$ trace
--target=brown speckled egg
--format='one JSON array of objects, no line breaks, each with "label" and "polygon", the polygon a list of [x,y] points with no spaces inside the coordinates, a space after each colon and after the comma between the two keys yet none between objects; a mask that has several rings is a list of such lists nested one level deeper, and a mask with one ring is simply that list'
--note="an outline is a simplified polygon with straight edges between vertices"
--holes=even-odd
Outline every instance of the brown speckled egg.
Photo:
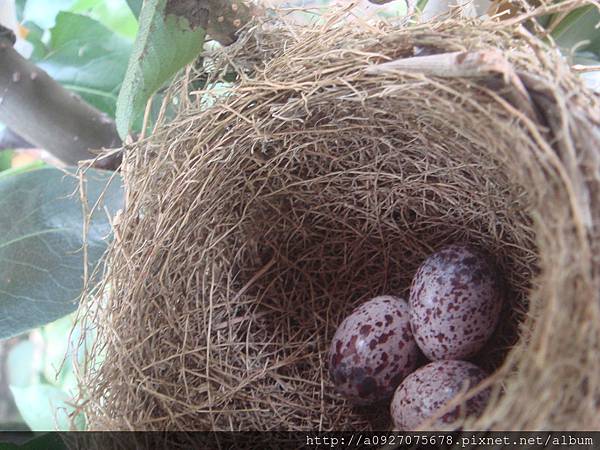
[{"label": "brown speckled egg", "polygon": [[487,374],[483,370],[471,363],[465,361],[451,360],[444,360],[430,363],[407,376],[395,392],[390,409],[391,415],[396,428],[406,431],[414,431],[429,418],[438,417],[436,413],[443,414],[431,424],[430,428],[441,430],[448,430],[452,428],[451,424],[460,418],[479,415],[486,406],[490,393],[490,389],[485,389],[461,404],[444,413],[441,409],[460,393],[465,393],[486,378]]},{"label": "brown speckled egg", "polygon": [[363,304],[353,311],[341,324],[336,332],[331,345],[329,357],[329,371],[338,392],[355,404],[368,404],[389,398],[402,380],[417,367],[420,353],[412,335],[409,322],[409,309],[405,300],[392,296],[379,296]]},{"label": "brown speckled egg", "polygon": [[498,322],[502,304],[502,296],[496,273],[491,263],[476,250],[463,245],[450,245],[428,257],[420,267],[413,279],[410,291],[410,318],[412,330],[418,345],[428,359],[432,360],[468,358],[479,351],[492,334]]}]

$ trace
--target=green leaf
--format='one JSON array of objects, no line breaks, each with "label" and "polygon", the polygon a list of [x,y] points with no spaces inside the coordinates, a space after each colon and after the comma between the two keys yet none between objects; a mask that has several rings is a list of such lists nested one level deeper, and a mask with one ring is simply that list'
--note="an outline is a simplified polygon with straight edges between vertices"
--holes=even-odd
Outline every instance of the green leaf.
[{"label": "green leaf", "polygon": [[79,337],[79,328],[73,328],[74,320],[71,314],[44,326],[41,331],[45,342],[44,365],[44,374],[45,378],[50,384],[61,385],[63,380],[72,369],[71,353],[73,350],[73,345]]},{"label": "green leaf", "polygon": [[[81,330],[79,325],[75,323],[74,313],[46,325],[40,329],[44,340],[44,362],[43,375],[48,382],[62,388],[65,392],[70,393],[77,391],[78,386],[73,368],[73,358],[76,357],[79,364],[83,363],[85,355],[85,346],[80,346]],[[86,334],[85,339],[88,349],[93,343],[93,333],[89,329]]]},{"label": "green leaf", "polygon": [[27,21],[22,24],[28,31],[26,39],[29,42],[33,45],[33,50],[31,55],[29,59],[34,62],[37,62],[46,56],[48,52],[46,45],[43,41],[44,30],[34,23],[35,22]]},{"label": "green leaf", "polygon": [[[78,194],[79,180],[56,169],[46,168],[0,179],[0,339],[16,335],[25,331],[53,321],[75,310],[82,291],[84,271],[83,252],[83,210]],[[107,245],[111,230],[108,214],[114,214],[122,205],[122,193],[120,179],[116,177],[110,181],[114,173],[89,169],[85,179],[89,205],[99,204],[90,220],[88,235],[88,269],[92,270],[98,265]]]},{"label": "green leaf", "polygon": [[143,0],[127,0],[127,2],[132,12],[135,16],[137,18],[139,18],[143,3]]},{"label": "green leaf", "polygon": [[[586,51],[593,52],[600,56],[600,28],[596,28],[600,21],[600,13],[597,7],[593,5],[589,5],[577,9],[571,12],[555,26],[552,32],[552,36],[556,42],[566,53],[570,53],[572,49],[576,47],[579,52]],[[587,43],[580,45],[583,42]]]},{"label": "green leaf", "polygon": [[[38,384],[25,387],[9,386],[18,409],[24,420],[32,431],[70,431],[70,420],[69,415],[75,410],[68,403],[71,399],[66,393],[57,387],[45,384]],[[79,415],[75,420],[78,429],[84,422],[83,416]]]},{"label": "green leaf", "polygon": [[13,152],[9,150],[0,150],[0,171],[3,171],[11,168],[12,162]]},{"label": "green leaf", "polygon": [[70,9],[71,12],[75,12],[79,13],[93,8],[104,1],[105,0],[77,0],[73,6]]},{"label": "green leaf", "polygon": [[75,395],[78,391],[79,385],[75,374],[73,369],[66,371],[64,375],[61,380],[60,388],[64,391],[70,395]]},{"label": "green leaf", "polygon": [[32,162],[22,165],[23,166],[12,167],[1,172],[0,173],[0,179],[11,176],[42,168],[48,166],[45,162],[41,160],[36,160]]},{"label": "green leaf", "polygon": [[428,0],[418,0],[415,9],[419,12],[423,12],[428,3]]},{"label": "green leaf", "polygon": [[23,21],[32,21],[44,29],[50,28],[54,25],[57,14],[61,11],[69,9],[75,0],[27,0],[23,12]]},{"label": "green leaf", "polygon": [[79,94],[89,103],[113,117],[115,113],[117,97],[125,72],[132,45],[125,39],[117,35],[95,20],[83,15],[67,12],[62,12],[57,16],[56,25],[51,29],[50,50],[46,57],[39,61],[38,65],[48,72],[50,76],[67,88]]},{"label": "green leaf", "polygon": [[101,23],[109,29],[133,41],[137,32],[137,20],[128,5],[126,0],[78,0],[70,9],[71,12],[85,14]]},{"label": "green leaf", "polygon": [[125,138],[129,133],[132,126],[138,118],[142,116],[148,99],[175,74],[187,64],[193,61],[202,50],[206,30],[200,27],[192,28],[187,19],[174,14],[166,13],[167,0],[146,0],[143,5],[139,19],[140,27],[129,62],[123,85],[118,97],[116,118],[117,128],[121,137]]},{"label": "green leaf", "polygon": [[18,387],[26,387],[39,381],[39,377],[41,370],[39,358],[36,360],[36,348],[34,343],[29,340],[25,340],[12,347],[8,355],[7,362],[7,370],[8,384]]}]

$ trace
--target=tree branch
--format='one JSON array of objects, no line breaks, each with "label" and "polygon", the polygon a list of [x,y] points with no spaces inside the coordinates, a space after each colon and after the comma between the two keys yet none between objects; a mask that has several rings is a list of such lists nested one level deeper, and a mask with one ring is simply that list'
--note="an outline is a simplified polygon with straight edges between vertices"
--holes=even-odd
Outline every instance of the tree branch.
[{"label": "tree branch", "polygon": [[209,11],[209,17],[207,29],[208,35],[223,45],[229,45],[237,40],[237,33],[240,28],[262,12],[257,6],[242,0],[203,0],[199,3]]},{"label": "tree branch", "polygon": [[[107,148],[119,147],[121,143],[113,120],[85,102],[77,95],[68,91],[55,81],[45,72],[24,58],[13,49],[10,37],[0,31],[0,121],[23,138],[38,147],[46,150],[67,164],[76,165],[79,161],[96,158],[102,149]],[[115,155],[98,161],[95,167],[115,170],[120,162],[120,155]]]},{"label": "tree branch", "polygon": [[[44,149],[67,164],[76,164],[82,160],[95,159],[101,149],[119,147],[122,143],[118,135],[114,121],[86,103],[77,95],[68,91],[52,79],[43,71],[17,53],[13,48],[14,36],[8,29],[0,26],[0,121],[13,131],[14,136],[21,137],[20,144],[27,144]],[[205,26],[209,35],[224,46],[235,42],[239,29],[263,10],[242,0],[168,0],[167,7],[180,15],[192,16],[198,9],[209,12]],[[115,170],[121,164],[121,152],[114,152],[109,156],[97,161],[95,167]]]},{"label": "tree branch", "polygon": [[35,148],[35,146],[24,139],[9,128],[4,128],[0,133],[0,151],[10,149],[28,149]]}]

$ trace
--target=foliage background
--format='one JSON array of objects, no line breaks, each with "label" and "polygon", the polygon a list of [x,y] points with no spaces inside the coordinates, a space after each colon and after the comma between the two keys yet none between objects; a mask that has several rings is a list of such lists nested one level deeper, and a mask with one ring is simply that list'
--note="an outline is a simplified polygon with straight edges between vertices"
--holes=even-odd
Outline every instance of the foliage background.
[{"label": "foliage background", "polygon": [[[17,19],[20,24],[19,37],[29,45],[23,47],[29,50],[29,59],[37,64],[68,89],[111,117],[115,115],[116,103],[138,25],[125,0],[16,0]],[[73,410],[68,404],[77,387],[73,367],[73,349],[79,333],[77,328],[73,329],[74,318],[72,313],[53,322],[29,332],[0,341],[0,430],[30,429],[35,430],[68,429],[67,415]],[[42,169],[49,167],[49,163],[61,165],[40,149],[23,151],[0,150],[0,181],[32,171],[30,178],[38,181],[38,185],[46,191],[52,192],[52,187]],[[5,218],[8,224],[19,222],[19,213],[7,205],[7,196],[2,195],[3,213],[0,224]],[[81,210],[78,197],[67,198],[62,193],[63,207],[74,206],[73,211]],[[74,232],[81,235],[81,218],[72,222]],[[37,287],[32,278],[21,281],[32,290]],[[79,428],[84,428],[83,416],[75,420]],[[0,290],[6,289],[5,280],[0,275]],[[63,214],[55,218],[59,220],[76,218]],[[76,180],[71,180],[68,189],[76,189]],[[21,191],[25,189],[23,179],[19,178]],[[44,201],[40,194],[31,194],[39,200]],[[46,205],[52,206],[52,198],[47,198]],[[0,295],[0,303],[8,301]],[[0,237],[0,251],[4,245]],[[18,197],[17,203],[23,202],[23,198]],[[12,209],[12,215],[7,216],[7,211]],[[74,278],[75,287],[79,284]]]}]

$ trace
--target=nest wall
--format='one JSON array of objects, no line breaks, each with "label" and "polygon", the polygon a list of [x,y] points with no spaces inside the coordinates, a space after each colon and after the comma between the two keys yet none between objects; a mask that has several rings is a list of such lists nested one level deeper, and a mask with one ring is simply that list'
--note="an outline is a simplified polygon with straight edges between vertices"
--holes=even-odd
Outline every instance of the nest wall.
[{"label": "nest wall", "polygon": [[[597,427],[600,386],[600,281],[598,253],[599,99],[583,87],[556,50],[533,37],[520,25],[451,20],[411,27],[337,22],[311,27],[258,24],[245,32],[235,46],[215,53],[206,90],[188,93],[194,83],[190,76],[181,82],[183,108],[174,120],[162,122],[151,137],[128,148],[123,167],[127,193],[126,206],[115,226],[115,239],[107,258],[109,270],[100,289],[107,301],[86,311],[86,319],[99,337],[90,357],[104,360],[85,371],[86,400],[83,405],[92,429],[178,430],[352,430],[390,428],[386,407],[353,408],[335,393],[327,373],[327,350],[337,326],[358,304],[378,294],[406,295],[413,273],[426,256],[447,243],[468,242],[493,255],[504,276],[507,304],[499,329],[477,361],[492,372],[493,397],[483,416],[464,425],[475,429],[587,429]],[[441,76],[395,68],[373,71],[373,66],[418,55],[492,50],[502,52],[502,69],[480,74]],[[235,71],[240,79],[207,106],[217,75]]]}]

